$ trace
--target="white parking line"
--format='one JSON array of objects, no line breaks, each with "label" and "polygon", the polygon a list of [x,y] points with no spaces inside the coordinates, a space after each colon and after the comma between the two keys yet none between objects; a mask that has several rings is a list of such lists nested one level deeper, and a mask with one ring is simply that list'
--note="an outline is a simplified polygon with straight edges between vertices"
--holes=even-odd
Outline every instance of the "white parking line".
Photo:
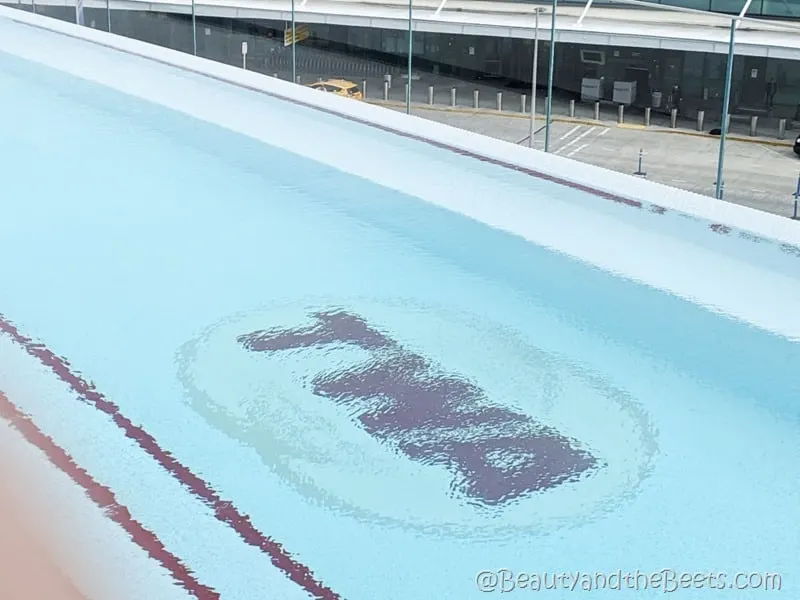
[{"label": "white parking line", "polygon": [[587,130],[575,137],[565,144],[554,153],[556,154],[560,154],[574,145],[595,130],[594,125]]},{"label": "white parking line", "polygon": [[786,158],[794,160],[794,157],[789,153],[785,151],[781,151],[769,146],[764,144],[760,146],[770,153]]},{"label": "white parking line", "polygon": [[559,138],[559,140],[563,140],[570,136],[581,128],[581,126],[579,125],[574,127],[567,132]]},{"label": "white parking line", "polygon": [[570,152],[565,156],[570,157],[574,155],[584,149],[590,144],[586,143],[578,147]]},{"label": "white parking line", "polygon": [[608,132],[610,128],[604,128],[598,135],[598,137],[602,136],[608,133]]}]

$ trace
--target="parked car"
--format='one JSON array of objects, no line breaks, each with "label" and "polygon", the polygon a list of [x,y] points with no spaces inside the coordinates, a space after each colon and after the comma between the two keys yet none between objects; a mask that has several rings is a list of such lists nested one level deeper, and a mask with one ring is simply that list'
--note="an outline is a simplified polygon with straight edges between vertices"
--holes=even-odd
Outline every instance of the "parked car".
[{"label": "parked car", "polygon": [[335,94],[359,100],[363,99],[362,92],[357,84],[346,80],[334,79],[323,81],[308,84],[310,88]]},{"label": "parked car", "polygon": [[793,145],[793,149],[796,154],[800,155],[800,135],[798,135],[795,140]]}]

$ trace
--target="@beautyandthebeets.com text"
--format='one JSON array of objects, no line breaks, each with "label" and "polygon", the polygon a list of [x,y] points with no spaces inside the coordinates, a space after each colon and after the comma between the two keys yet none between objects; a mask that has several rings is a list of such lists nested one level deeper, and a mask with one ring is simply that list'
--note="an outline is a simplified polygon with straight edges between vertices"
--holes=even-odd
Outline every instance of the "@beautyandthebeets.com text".
[{"label": "@beautyandthebeets.com text", "polygon": [[476,574],[475,583],[480,592],[508,593],[518,591],[536,592],[561,591],[588,592],[598,590],[640,591],[645,590],[658,590],[664,593],[673,593],[692,590],[737,591],[749,590],[780,591],[782,583],[780,574],[764,572],[746,572],[728,573],[704,571],[684,572],[669,568],[653,571],[631,571],[593,572],[573,571],[557,573],[553,572],[528,572],[505,569],[484,570]]}]

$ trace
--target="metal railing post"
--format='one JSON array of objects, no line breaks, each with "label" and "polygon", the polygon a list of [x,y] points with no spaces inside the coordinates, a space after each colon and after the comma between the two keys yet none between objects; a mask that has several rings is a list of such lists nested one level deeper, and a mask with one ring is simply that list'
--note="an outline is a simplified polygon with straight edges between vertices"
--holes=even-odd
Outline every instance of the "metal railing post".
[{"label": "metal railing post", "polygon": [[716,187],[716,197],[721,200],[723,192],[723,178],[724,166],[725,144],[728,131],[729,113],[731,90],[731,84],[734,60],[735,46],[736,19],[731,19],[730,32],[723,102],[721,114],[722,114],[722,119],[717,166]]}]

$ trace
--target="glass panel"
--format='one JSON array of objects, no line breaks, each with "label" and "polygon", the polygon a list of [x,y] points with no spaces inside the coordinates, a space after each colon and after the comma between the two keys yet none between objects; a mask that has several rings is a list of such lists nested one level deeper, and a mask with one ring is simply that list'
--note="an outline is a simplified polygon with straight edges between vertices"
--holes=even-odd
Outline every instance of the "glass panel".
[{"label": "glass panel", "polygon": [[1,0],[0,5],[27,11],[63,21],[73,23],[80,23],[88,27],[108,31],[108,11],[106,7],[86,7],[82,1],[78,6],[55,5],[48,3],[36,2],[36,0]]},{"label": "glass panel", "polygon": [[33,7],[30,0],[22,1],[24,0],[0,0],[0,5],[5,6],[10,8],[14,8],[26,11],[31,12]]},{"label": "glass panel", "polygon": [[105,31],[110,31],[109,27],[110,21],[110,11],[106,6],[101,8],[84,8],[84,23],[89,27]]},{"label": "glass panel", "polygon": [[796,19],[800,19],[800,0],[763,0],[762,15],[770,17],[784,17]]},{"label": "glass panel", "polygon": [[192,24],[190,16],[170,13],[153,12],[143,4],[142,10],[111,10],[111,31],[116,34],[169,48],[177,49],[186,52],[192,53]]},{"label": "glass panel", "polygon": [[303,83],[334,79],[346,81],[345,88],[356,86],[368,100],[382,101],[385,79],[387,87],[387,99],[402,102],[404,80],[399,79],[405,71],[405,55],[403,49],[408,47],[404,31],[369,28],[308,24],[309,38],[298,42],[296,50],[298,75]]},{"label": "glass panel", "polygon": [[74,23],[76,23],[78,12],[74,6],[63,6],[51,5],[37,2],[33,7],[36,13],[63,21]]},{"label": "glass panel", "polygon": [[[746,0],[710,0],[710,10],[716,12],[732,14],[739,14],[744,7]],[[751,11],[755,8],[751,6],[749,10],[751,14],[756,14]]]},{"label": "glass panel", "polygon": [[662,4],[666,5],[707,11],[710,10],[710,4],[711,0],[662,0]]},{"label": "glass panel", "polygon": [[776,116],[800,121],[800,62],[796,61],[770,59],[767,68],[771,80],[774,80],[776,88],[774,102]]}]

